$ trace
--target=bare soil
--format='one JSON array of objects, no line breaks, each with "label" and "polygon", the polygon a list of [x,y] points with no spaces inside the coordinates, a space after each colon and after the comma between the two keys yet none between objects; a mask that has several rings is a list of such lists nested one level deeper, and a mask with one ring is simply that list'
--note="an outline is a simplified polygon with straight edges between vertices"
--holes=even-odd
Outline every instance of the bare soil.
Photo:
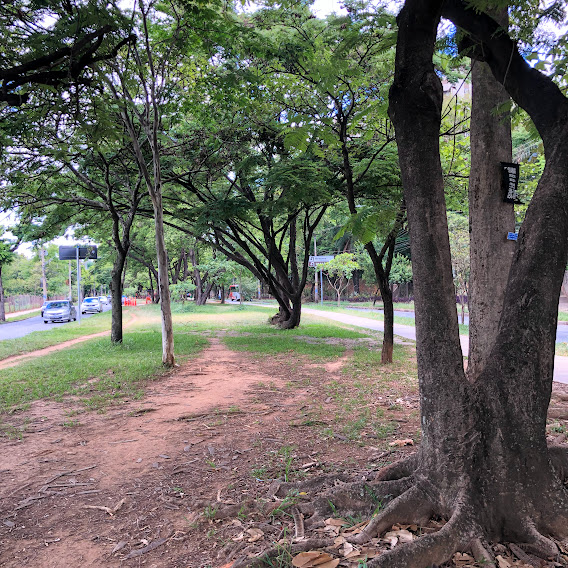
[{"label": "bare soil", "polygon": [[[237,555],[256,553],[295,531],[291,514],[265,515],[250,504],[275,502],[268,495],[272,480],[279,478],[302,479],[327,473],[352,473],[374,470],[413,450],[410,446],[388,444],[414,438],[419,425],[416,389],[396,388],[396,395],[378,395],[367,402],[381,408],[399,426],[385,438],[364,430],[356,442],[333,432],[336,405],[325,385],[351,380],[341,372],[349,352],[339,362],[316,364],[285,355],[272,357],[229,351],[215,336],[201,356],[148,384],[144,400],[128,400],[102,414],[85,413],[69,418],[76,402],[37,401],[26,411],[3,418],[16,426],[28,424],[22,440],[1,439],[0,565],[6,568],[97,567],[133,566],[202,568],[229,565]],[[568,386],[556,384],[552,408],[557,417],[551,428],[551,439],[559,443],[568,424]],[[342,558],[340,566],[357,566],[357,557]],[[313,422],[310,411],[317,407],[320,419]],[[455,566],[468,566],[467,562],[456,559]]]}]

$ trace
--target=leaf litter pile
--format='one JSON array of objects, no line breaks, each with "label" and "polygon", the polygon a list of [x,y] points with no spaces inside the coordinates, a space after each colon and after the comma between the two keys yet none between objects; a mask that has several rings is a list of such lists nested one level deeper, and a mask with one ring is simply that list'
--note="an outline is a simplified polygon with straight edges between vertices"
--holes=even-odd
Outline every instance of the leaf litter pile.
[{"label": "leaf litter pile", "polygon": [[[375,498],[367,486],[382,467],[412,453],[420,442],[418,400],[412,346],[396,346],[407,353],[388,368],[367,359],[369,351],[380,352],[379,340],[344,340],[342,357],[322,362],[288,354],[265,356],[227,349],[218,333],[203,353],[174,372],[148,384],[144,399],[124,401],[102,414],[83,413],[78,400],[43,400],[3,417],[0,514],[0,565],[9,568],[145,566],[159,568],[208,568],[251,566],[313,568],[362,567],[382,552],[438,530],[446,520],[434,519],[425,526],[399,525],[360,546],[351,541],[389,500]],[[568,566],[568,546],[558,542],[561,552],[556,559],[541,559],[513,544],[490,546],[498,568]],[[555,385],[548,430],[550,443],[565,444],[568,427],[568,386]],[[369,504],[365,513],[351,511],[340,490],[354,485],[361,488],[361,499]],[[305,508],[318,499],[328,500],[329,515],[314,521]],[[458,553],[445,567],[482,567],[467,553]]]}]

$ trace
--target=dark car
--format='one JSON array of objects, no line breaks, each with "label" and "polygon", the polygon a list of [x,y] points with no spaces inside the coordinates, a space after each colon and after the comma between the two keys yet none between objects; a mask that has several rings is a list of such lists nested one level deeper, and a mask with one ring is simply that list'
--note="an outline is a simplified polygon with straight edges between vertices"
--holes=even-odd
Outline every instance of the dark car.
[{"label": "dark car", "polygon": [[77,317],[76,309],[72,302],[67,300],[48,301],[44,309],[42,316],[45,324],[57,321],[75,321]]}]

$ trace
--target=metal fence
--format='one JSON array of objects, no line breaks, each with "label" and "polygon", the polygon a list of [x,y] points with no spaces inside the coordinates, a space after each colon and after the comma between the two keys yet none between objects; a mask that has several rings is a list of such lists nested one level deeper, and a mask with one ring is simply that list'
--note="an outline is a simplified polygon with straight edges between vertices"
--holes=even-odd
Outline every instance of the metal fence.
[{"label": "metal fence", "polygon": [[[43,297],[38,295],[17,295],[15,296],[9,296],[5,298],[5,310],[6,314],[15,312],[36,309],[39,309],[43,303]],[[66,299],[66,296],[59,295],[48,299],[52,300]]]}]

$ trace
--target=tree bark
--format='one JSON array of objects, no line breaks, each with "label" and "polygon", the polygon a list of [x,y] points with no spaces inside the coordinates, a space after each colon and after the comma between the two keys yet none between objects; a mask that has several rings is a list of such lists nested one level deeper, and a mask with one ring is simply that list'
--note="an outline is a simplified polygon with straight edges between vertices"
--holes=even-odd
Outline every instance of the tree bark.
[{"label": "tree bark", "polygon": [[[511,100],[502,85],[495,80],[488,64],[481,61],[472,61],[472,99],[470,136],[471,151],[469,190],[470,246],[470,282],[468,298],[469,310],[469,338],[468,375],[473,378],[484,368],[495,340],[502,311],[504,294],[514,250],[514,242],[506,239],[507,231],[514,231],[515,224],[514,205],[503,201],[504,196],[501,187],[500,162],[512,162],[512,148],[510,118],[508,110],[495,115],[496,110]],[[498,15],[499,23],[508,28],[508,18],[506,9]]]},{"label": "tree bark", "polygon": [[[438,533],[381,555],[372,565],[387,568],[418,568],[441,563],[476,538],[527,543],[553,554],[555,546],[544,534],[564,536],[568,533],[568,491],[554,469],[545,441],[546,414],[551,391],[558,298],[568,251],[568,209],[565,192],[568,185],[568,170],[565,157],[568,150],[568,103],[560,91],[523,61],[515,46],[489,19],[452,0],[446,2],[444,15],[482,41],[494,76],[503,81],[512,97],[528,111],[545,141],[547,163],[521,229],[504,298],[501,322],[487,363],[474,382],[466,379],[462,362],[438,142],[441,116],[442,88],[431,61],[443,2],[436,0],[408,0],[400,14],[395,76],[391,91],[389,112],[395,126],[410,230],[416,309],[417,354],[421,404],[422,442],[415,460],[414,486],[390,503],[363,532],[367,537],[391,527],[394,522],[417,522],[437,513],[450,520]],[[549,98],[534,100],[534,93],[546,93]]]},{"label": "tree bark", "polygon": [[154,208],[155,227],[156,235],[156,245],[158,269],[158,287],[160,295],[160,303],[162,319],[162,364],[168,367],[173,367],[175,363],[174,349],[173,326],[171,311],[171,304],[168,274],[168,264],[167,253],[164,236],[163,212],[161,196],[161,187],[153,189],[150,194]]},{"label": "tree bark", "polygon": [[111,284],[110,284],[112,299],[111,330],[111,343],[122,343],[123,339],[123,318],[122,295],[122,281],[126,260],[127,253],[117,249],[117,256],[113,264],[111,275]]}]

